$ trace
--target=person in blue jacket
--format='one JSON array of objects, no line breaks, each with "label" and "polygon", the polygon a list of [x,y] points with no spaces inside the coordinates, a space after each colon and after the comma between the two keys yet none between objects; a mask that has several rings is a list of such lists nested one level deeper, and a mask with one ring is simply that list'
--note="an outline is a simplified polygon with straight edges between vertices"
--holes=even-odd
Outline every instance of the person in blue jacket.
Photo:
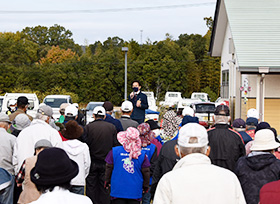
[{"label": "person in blue jacket", "polygon": [[141,123],[137,128],[140,134],[141,143],[142,145],[142,149],[148,157],[149,161],[151,165],[150,170],[150,177],[149,190],[148,192],[143,194],[142,203],[143,204],[150,204],[151,197],[150,188],[150,187],[152,183],[152,176],[156,161],[157,161],[157,149],[156,145],[151,143],[151,142],[155,137],[155,133],[152,131],[151,130],[150,125],[147,123]]},{"label": "person in blue jacket", "polygon": [[131,92],[128,100],[132,102],[133,106],[133,111],[130,118],[136,121],[140,124],[144,122],[145,118],[145,109],[148,109],[148,103],[147,96],[143,93],[141,91],[141,86],[139,81],[134,81],[132,84],[132,86],[133,92]]},{"label": "person in blue jacket", "polygon": [[142,197],[142,193],[148,191],[150,175],[150,163],[146,154],[141,148],[141,141],[139,136],[139,132],[135,127],[130,127],[125,131],[119,132],[117,135],[118,140],[122,146],[118,146],[113,148],[108,154],[105,160],[106,162],[105,182],[104,186],[108,189],[111,186],[111,190],[110,197],[111,195],[112,204],[118,204],[122,203],[131,204],[140,204]]}]

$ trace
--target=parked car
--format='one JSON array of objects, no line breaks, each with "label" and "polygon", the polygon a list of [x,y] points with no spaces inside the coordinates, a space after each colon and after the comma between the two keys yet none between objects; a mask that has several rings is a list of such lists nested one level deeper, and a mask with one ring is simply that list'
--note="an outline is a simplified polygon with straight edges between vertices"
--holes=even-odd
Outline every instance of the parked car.
[{"label": "parked car", "polygon": [[63,103],[67,103],[72,104],[72,99],[70,95],[48,95],[44,98],[43,103],[50,106],[53,110],[53,117],[55,120],[55,121],[59,120],[60,114],[59,109],[61,104]]},{"label": "parked car", "polygon": [[214,116],[215,108],[216,108],[215,103],[211,102],[197,102],[199,103],[194,103],[190,106],[194,109],[195,115],[199,120],[199,124],[203,125],[204,127],[209,128],[212,124],[213,126],[213,117],[211,116]]},{"label": "parked car", "polygon": [[6,113],[7,109],[8,111],[9,101],[12,100],[17,100],[18,97],[23,96],[27,97],[28,98],[29,106],[28,104],[27,114],[28,114],[33,117],[35,117],[39,106],[39,101],[36,94],[34,93],[6,93],[3,98],[1,112]]},{"label": "parked car", "polygon": [[86,111],[86,124],[90,123],[90,122],[94,121],[93,115],[93,111],[96,106],[101,106],[105,103],[103,102],[90,102],[87,104]]}]

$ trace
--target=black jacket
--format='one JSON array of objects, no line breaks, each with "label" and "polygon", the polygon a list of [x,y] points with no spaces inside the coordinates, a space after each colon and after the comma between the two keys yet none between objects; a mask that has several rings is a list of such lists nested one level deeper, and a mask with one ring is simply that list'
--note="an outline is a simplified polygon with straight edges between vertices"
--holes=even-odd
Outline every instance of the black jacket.
[{"label": "black jacket", "polygon": [[[134,97],[132,98],[131,99],[129,95],[129,101],[131,101],[133,105],[133,111],[131,115],[131,118],[134,119],[145,119],[145,109],[148,109],[148,103],[147,96],[140,91],[140,93]],[[137,107],[136,104],[138,100],[141,100],[141,107]]]},{"label": "black jacket", "polygon": [[177,140],[172,140],[163,144],[163,145],[158,156],[157,163],[156,161],[155,167],[153,171],[153,176],[151,190],[151,194],[152,198],[153,198],[157,185],[162,176],[166,173],[172,170],[175,165],[180,158],[176,155],[175,150],[174,148],[177,143]]},{"label": "black jacket", "polygon": [[237,160],[242,156],[245,156],[245,147],[240,135],[238,133],[231,129],[229,125],[225,124],[216,124],[213,128],[208,130],[208,136],[209,144],[208,144],[211,148],[209,157],[211,160],[212,164],[234,171],[235,169]]},{"label": "black jacket", "polygon": [[84,129],[86,136],[92,162],[96,161],[101,162],[105,164],[105,159],[107,155],[112,148],[113,147],[119,145],[118,141],[117,140],[117,132],[115,126],[112,124],[102,120],[96,120],[86,125]]},{"label": "black jacket", "polygon": [[247,204],[257,204],[259,201],[259,192],[262,186],[267,183],[278,180],[280,179],[280,161],[272,154],[260,154],[262,155],[257,155],[249,157],[248,156],[240,158],[237,163],[236,174],[240,181]]}]

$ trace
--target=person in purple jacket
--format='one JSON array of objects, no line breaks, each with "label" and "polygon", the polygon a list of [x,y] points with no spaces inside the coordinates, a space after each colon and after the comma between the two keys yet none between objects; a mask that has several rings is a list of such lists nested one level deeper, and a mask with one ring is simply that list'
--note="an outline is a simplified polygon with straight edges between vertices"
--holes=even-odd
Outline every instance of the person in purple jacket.
[{"label": "person in purple jacket", "polygon": [[136,128],[130,127],[125,131],[119,132],[117,135],[118,140],[122,146],[114,147],[108,154],[105,160],[106,161],[105,184],[104,186],[107,188],[111,187],[111,191],[110,196],[111,196],[112,204],[140,204],[142,197],[142,193],[148,191],[150,175],[150,163],[147,156],[141,147],[141,141],[139,136],[139,132]]}]

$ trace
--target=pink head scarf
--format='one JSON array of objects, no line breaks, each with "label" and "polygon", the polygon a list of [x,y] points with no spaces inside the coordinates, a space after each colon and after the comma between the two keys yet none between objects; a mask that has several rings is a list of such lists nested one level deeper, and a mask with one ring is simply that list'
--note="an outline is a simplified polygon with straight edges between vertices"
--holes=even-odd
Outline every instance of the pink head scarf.
[{"label": "pink head scarf", "polygon": [[150,130],[150,125],[147,123],[141,123],[137,128],[140,134],[141,144],[142,142],[142,147],[146,147],[146,146],[150,145],[151,141],[155,138],[155,133]]},{"label": "pink head scarf", "polygon": [[128,127],[126,131],[122,131],[117,134],[117,138],[119,142],[120,142],[126,151],[130,153],[129,155],[129,159],[131,160],[134,159],[138,159],[138,156],[141,155],[141,141],[139,137],[139,132],[136,128],[132,127]]}]

